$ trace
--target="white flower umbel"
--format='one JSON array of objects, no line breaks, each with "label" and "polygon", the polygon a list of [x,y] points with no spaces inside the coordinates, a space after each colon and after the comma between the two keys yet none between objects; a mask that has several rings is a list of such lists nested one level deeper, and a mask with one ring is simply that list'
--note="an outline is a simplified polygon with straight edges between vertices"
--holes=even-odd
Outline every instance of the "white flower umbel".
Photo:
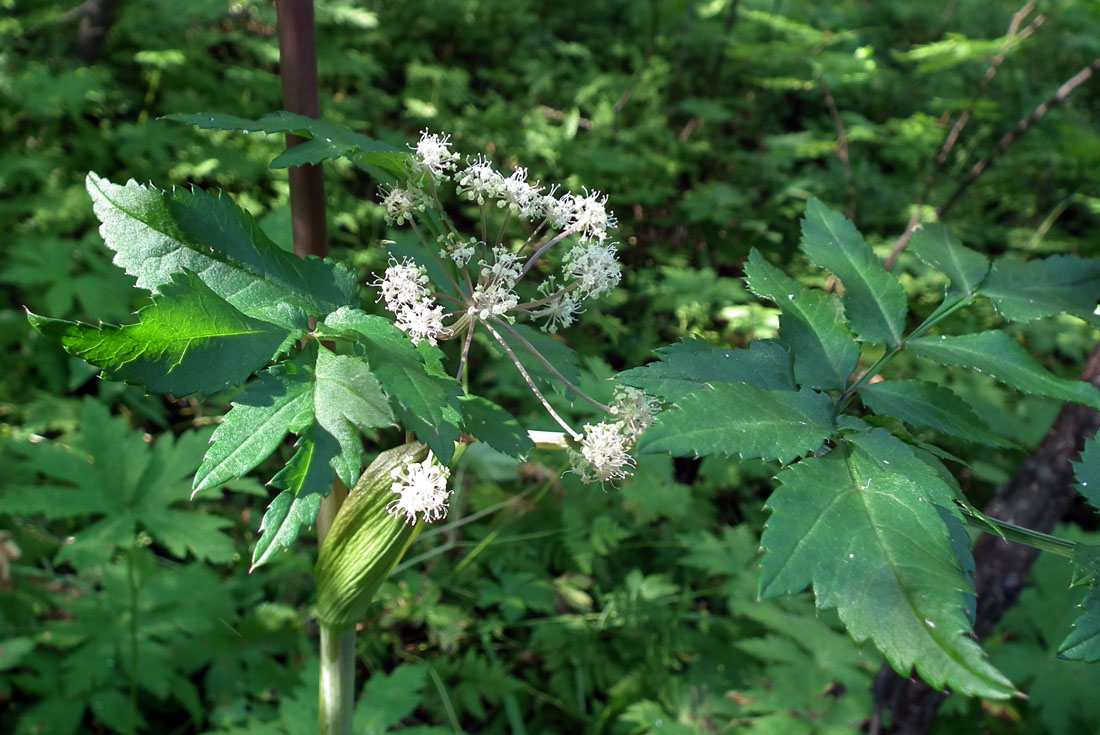
[{"label": "white flower umbel", "polygon": [[459,266],[465,266],[470,260],[474,254],[478,245],[484,245],[484,243],[480,243],[477,239],[472,237],[465,239],[454,233],[449,233],[444,237],[440,237],[436,239],[441,245],[446,255]]},{"label": "white flower umbel", "polygon": [[491,164],[479,155],[472,164],[468,162],[467,166],[456,178],[456,191],[460,196],[483,205],[488,200],[494,199],[499,195],[502,184],[504,180],[501,174],[492,168]]},{"label": "white flower umbel", "polygon": [[615,287],[621,279],[621,267],[615,255],[616,249],[613,244],[605,244],[601,242],[590,242],[575,245],[565,257],[564,268],[566,275],[577,279],[579,283],[577,289],[584,298],[596,298]]},{"label": "white flower umbel", "polygon": [[630,475],[632,469],[636,464],[628,449],[631,442],[630,438],[622,433],[619,423],[604,422],[594,425],[585,425],[585,433],[581,443],[580,452],[573,452],[571,456],[572,471],[578,474],[584,483],[602,482],[621,479]]},{"label": "white flower umbel", "polygon": [[656,414],[660,412],[659,403],[655,400],[636,388],[624,386],[620,386],[615,389],[614,399],[608,413],[615,417],[620,426],[620,431],[631,441],[635,441],[648,428],[656,422]]},{"label": "white flower umbel", "polygon": [[542,330],[555,333],[561,328],[565,328],[571,325],[575,319],[575,315],[581,312],[578,300],[574,294],[563,290],[559,291],[555,289],[555,279],[552,277],[538,287],[538,291],[545,297],[546,303],[540,308],[530,310],[531,317],[547,319]]},{"label": "white flower umbel", "polygon": [[613,215],[606,210],[607,196],[597,191],[591,192],[585,191],[585,196],[569,195],[568,202],[572,209],[572,227],[579,235],[581,242],[587,242],[595,240],[601,243],[606,239],[608,229],[616,227],[618,222]]},{"label": "white flower umbel", "polygon": [[517,167],[513,173],[501,182],[499,196],[498,207],[507,207],[522,219],[528,220],[537,218],[539,210],[540,187],[527,183],[527,169]]},{"label": "white flower umbel", "polygon": [[385,301],[386,308],[395,315],[395,325],[407,333],[414,345],[425,339],[434,347],[439,339],[450,337],[453,331],[443,325],[444,311],[442,306],[437,305],[427,286],[429,280],[423,267],[419,266],[410,258],[405,258],[400,262],[391,257],[390,264],[383,277],[377,278],[373,284],[380,290],[380,298]]},{"label": "white flower umbel", "polygon": [[426,129],[421,133],[421,137],[414,149],[415,153],[410,159],[410,163],[414,172],[420,174],[426,173],[437,179],[446,178],[448,171],[453,171],[456,167],[460,155],[451,151],[449,142],[450,136],[446,134],[442,135],[429,133]]},{"label": "white flower umbel", "polygon": [[432,522],[446,517],[449,507],[449,498],[452,492],[448,489],[449,469],[436,461],[431,451],[423,462],[415,462],[409,458],[404,466],[395,468],[390,472],[393,479],[390,491],[398,496],[385,507],[391,515],[403,516],[406,523],[414,526],[419,516],[426,522]]}]

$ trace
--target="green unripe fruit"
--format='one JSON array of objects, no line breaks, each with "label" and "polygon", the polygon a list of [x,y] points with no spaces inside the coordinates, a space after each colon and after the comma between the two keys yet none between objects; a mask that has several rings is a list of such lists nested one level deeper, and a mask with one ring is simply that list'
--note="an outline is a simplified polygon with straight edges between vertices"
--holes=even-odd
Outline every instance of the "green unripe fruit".
[{"label": "green unripe fruit", "polygon": [[387,511],[387,506],[394,498],[391,488],[394,481],[393,472],[407,464],[424,460],[428,453],[427,447],[419,442],[412,442],[381,453],[365,471],[341,507],[321,547],[315,571],[318,594],[317,610],[320,621],[331,628],[351,627],[363,618],[374,595],[420,531],[423,521],[410,525]]}]

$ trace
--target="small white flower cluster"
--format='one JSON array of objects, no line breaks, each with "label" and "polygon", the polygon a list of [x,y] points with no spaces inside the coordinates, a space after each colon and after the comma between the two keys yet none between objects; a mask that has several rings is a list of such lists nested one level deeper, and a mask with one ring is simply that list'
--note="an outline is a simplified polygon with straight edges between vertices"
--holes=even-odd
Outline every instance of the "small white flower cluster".
[{"label": "small white flower cluster", "polygon": [[439,339],[449,337],[453,332],[442,324],[443,307],[436,303],[427,286],[429,279],[424,269],[413,262],[411,258],[404,258],[400,263],[391,257],[389,266],[384,275],[373,283],[379,290],[388,310],[394,313],[396,326],[406,332],[414,345],[425,339],[434,347]]},{"label": "small white flower cluster", "polygon": [[406,523],[416,525],[418,514],[426,522],[432,522],[446,517],[451,493],[447,486],[450,472],[447,467],[437,462],[430,451],[427,458],[421,462],[414,462],[411,458],[407,460],[404,466],[395,468],[391,471],[392,480],[391,491],[399,496],[386,505],[387,512],[396,516],[403,515]]},{"label": "small white flower cluster", "polygon": [[656,421],[655,417],[660,409],[656,401],[635,388],[621,386],[616,389],[614,400],[609,412],[616,417],[616,421],[585,425],[585,433],[581,443],[580,451],[571,453],[571,469],[586,483],[614,481],[629,476],[636,463],[629,451],[640,435]]},{"label": "small white flower cluster", "polygon": [[[528,169],[517,166],[508,177],[496,170],[482,155],[467,160],[465,167],[459,169],[459,154],[452,151],[449,135],[424,131],[410,156],[411,179],[406,186],[387,189],[381,198],[388,226],[412,225],[416,229],[417,215],[438,204],[438,184],[452,180],[459,198],[481,205],[484,225],[485,205],[494,205],[544,235],[542,242],[534,242],[534,233],[527,243],[532,252],[511,252],[501,247],[501,237],[496,238],[496,246],[454,232],[448,217],[440,213],[446,232],[435,239],[441,256],[463,269],[475,261],[476,251],[491,252],[492,258],[476,260],[482,271],[465,295],[466,313],[483,320],[502,317],[509,311],[522,310],[535,317],[545,319],[544,330],[555,331],[572,323],[584,300],[601,297],[620,283],[621,273],[614,244],[608,241],[608,232],[617,226],[617,219],[606,208],[608,196],[585,189],[581,195],[566,192],[559,196],[557,186],[546,187],[528,181]],[[548,248],[568,238],[576,239],[562,261],[562,287],[553,292],[540,289],[543,299],[524,305],[515,293],[515,285]],[[502,254],[519,263],[514,279],[503,278],[498,267]],[[491,239],[483,232],[483,240]]]}]

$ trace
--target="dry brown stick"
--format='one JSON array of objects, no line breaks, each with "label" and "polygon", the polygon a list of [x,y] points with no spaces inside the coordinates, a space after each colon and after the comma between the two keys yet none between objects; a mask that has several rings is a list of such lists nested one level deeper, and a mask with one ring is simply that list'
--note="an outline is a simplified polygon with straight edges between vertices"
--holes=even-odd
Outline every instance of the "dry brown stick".
[{"label": "dry brown stick", "polygon": [[850,161],[847,134],[836,103],[829,86],[821,75],[815,71],[814,75],[821,89],[838,136],[835,150],[838,157],[842,161],[849,193],[849,204],[847,212],[848,219],[854,221],[857,201],[857,193]]},{"label": "dry brown stick", "polygon": [[973,166],[955,190],[937,210],[938,215],[942,216],[951,209],[968,187],[986,170],[1001,157],[1005,151],[1047,113],[1052,108],[1064,103],[1070,94],[1089,79],[1100,66],[1099,57],[1064,83],[1052,97],[1042,103],[1027,117],[1019,121],[1013,129],[1004,135],[993,150]]},{"label": "dry brown stick", "polygon": [[[1100,413],[1083,405],[1072,403],[1065,405],[1039,447],[1030,455],[1007,483],[999,487],[993,499],[982,511],[989,516],[1040,532],[1049,532],[1071,507],[1076,495],[1071,461],[1077,457],[1085,439],[1100,430]],[[980,639],[987,637],[1008,609],[1014,605],[1026,584],[1029,571],[1039,552],[1035,549],[986,535],[975,546],[976,635]],[[931,726],[945,695],[917,679],[900,676],[884,665],[874,683],[875,709],[869,732],[873,735],[917,735],[925,733]],[[1091,353],[1080,378],[1100,388],[1100,347],[1099,343]],[[889,729],[882,726],[883,715],[888,711],[892,717]]]},{"label": "dry brown stick", "polygon": [[933,185],[950,152],[958,141],[959,136],[971,117],[979,101],[986,91],[1011,48],[1032,34],[1045,21],[1043,16],[1037,16],[1023,31],[1019,31],[1019,26],[1023,19],[1035,9],[1034,2],[1028,2],[1013,15],[1006,33],[1007,40],[997,55],[991,61],[976,92],[972,97],[966,109],[953,124],[933,161],[906,228],[896,242],[884,263],[887,270],[892,268],[901,252],[905,249],[920,223],[920,214],[930,194]]}]

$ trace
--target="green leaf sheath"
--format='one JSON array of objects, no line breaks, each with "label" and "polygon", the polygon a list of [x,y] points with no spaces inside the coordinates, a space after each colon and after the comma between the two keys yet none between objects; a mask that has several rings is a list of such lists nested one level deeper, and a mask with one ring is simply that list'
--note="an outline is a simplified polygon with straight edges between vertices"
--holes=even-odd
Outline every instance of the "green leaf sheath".
[{"label": "green leaf sheath", "polygon": [[343,308],[328,316],[318,328],[320,335],[341,336],[352,335],[366,354],[372,375],[380,382],[403,426],[412,431],[433,450],[445,464],[454,456],[454,444],[460,439],[461,413],[459,401],[462,391],[457,381],[429,367],[405,334],[385,318],[367,314],[357,309]]},{"label": "green leaf sheath", "polygon": [[933,360],[943,365],[967,368],[984,374],[1011,387],[1026,393],[1080,403],[1100,410],[1100,390],[1086,382],[1059,378],[1050,373],[1018,342],[1003,331],[987,331],[963,336],[929,336],[909,340],[906,347],[919,356]]},{"label": "green leaf sheath", "polygon": [[908,309],[906,296],[896,277],[887,271],[852,223],[840,213],[831,210],[817,200],[810,200],[802,224],[802,248],[814,264],[830,272],[843,283],[846,293],[844,301],[849,323],[852,329],[861,339],[894,347],[900,345],[905,329],[905,320]]},{"label": "green leaf sheath", "polygon": [[516,458],[524,458],[534,446],[527,433],[510,413],[496,404],[480,396],[466,396],[461,399],[461,406],[463,417],[463,425],[466,432],[500,452]]},{"label": "green leaf sheath", "polygon": [[978,293],[993,301],[998,311],[1004,318],[1019,322],[1027,322],[1037,318],[1066,313],[1079,317],[1095,325],[1100,325],[1100,319],[1094,314],[1100,295],[1100,261],[1071,255],[1057,255],[1042,259],[1023,261],[1008,255],[997,260]]},{"label": "green leaf sheath", "polygon": [[990,266],[988,258],[984,255],[965,246],[942,224],[935,223],[925,225],[914,233],[909,248],[920,260],[944,274],[950,281],[949,295],[962,295],[974,293],[988,273]]},{"label": "green leaf sheath", "polygon": [[267,369],[238,396],[223,422],[214,433],[211,445],[195,479],[196,492],[240,476],[252,469],[275,450],[288,432],[302,434],[299,451],[307,444],[315,443],[316,460],[331,468],[349,487],[357,480],[362,464],[362,444],[358,431],[394,425],[395,421],[382,388],[361,358],[337,355],[312,342],[291,361]]},{"label": "green leaf sheath", "polygon": [[323,446],[334,442],[331,436],[311,426],[299,438],[297,450],[285,467],[268,483],[281,491],[272,501],[264,515],[259,529],[261,533],[253,552],[252,570],[272,559],[277,552],[290,547],[300,534],[314,523],[323,498],[330,492],[333,479],[333,470],[325,460],[336,453],[339,448]]},{"label": "green leaf sheath", "polygon": [[970,552],[951,543],[953,531],[946,521],[959,525],[951,489],[903,443],[881,429],[851,436],[851,441],[824,456],[806,459],[778,474],[780,484],[766,504],[772,513],[763,536],[762,593],[766,596],[797,593],[812,584],[820,608],[835,608],[857,642],[871,638],[897,671],[905,675],[913,668],[935,688],[949,687],[964,694],[1003,698],[1015,693],[1011,683],[987,662],[981,649],[968,635],[971,627],[966,611],[972,588],[957,554]]},{"label": "green leaf sheath", "polygon": [[1100,590],[1093,589],[1080,605],[1084,611],[1073,623],[1073,630],[1062,643],[1059,649],[1059,657],[1065,659],[1083,661],[1092,663],[1100,661]]},{"label": "green leaf sheath", "polygon": [[1076,490],[1096,509],[1100,509],[1100,441],[1094,436],[1086,440],[1079,459],[1074,465],[1075,477],[1077,481]]},{"label": "green leaf sheath", "polygon": [[996,447],[1011,447],[1016,446],[988,429],[968,404],[949,389],[930,383],[913,380],[889,380],[860,387],[859,394],[864,404],[878,415],[895,417],[905,422],[970,441]]},{"label": "green leaf sheath", "polygon": [[271,164],[271,168],[283,168],[320,162],[345,157],[364,167],[378,169],[399,180],[406,175],[405,166],[409,153],[368,137],[325,122],[290,112],[282,111],[268,114],[258,119],[247,119],[225,113],[172,114],[164,117],[169,120],[195,126],[201,129],[230,130],[248,132],[263,132],[268,134],[289,133],[311,140],[285,150]]},{"label": "green leaf sheath", "polygon": [[102,225],[99,230],[107,245],[116,253],[114,263],[136,278],[138,287],[154,290],[168,281],[172,273],[184,268],[194,271],[210,289],[247,315],[284,326],[289,329],[305,331],[307,316],[321,317],[343,305],[357,304],[359,286],[354,273],[341,264],[315,258],[301,259],[280,249],[259,229],[254,220],[227,197],[208,194],[198,189],[163,191],[131,181],[120,187],[92,173],[87,176],[87,187]]},{"label": "green leaf sheath", "polygon": [[794,374],[796,381],[804,386],[825,390],[842,390],[859,360],[859,346],[854,340],[846,325],[843,306],[837,296],[806,288],[767,262],[759,252],[753,249],[745,266],[747,285],[753,293],[774,302],[780,311],[780,339],[790,347],[793,356]]},{"label": "green leaf sheath", "polygon": [[152,392],[171,393],[181,396],[198,392],[209,395],[245,381],[249,375],[267,364],[293,334],[285,328],[244,314],[214,292],[192,271],[173,273],[160,287],[151,304],[138,312],[139,323],[125,326],[93,325],[29,315],[30,323],[45,336],[62,344],[69,353],[103,369],[106,377],[141,386]]},{"label": "green leaf sheath", "polygon": [[675,408],[661,414],[661,420],[644,434],[639,444],[639,451],[651,453],[667,451],[676,456],[739,455],[744,459],[757,458],[787,462],[817,450],[832,432],[834,404],[827,395],[813,391],[768,391],[743,383],[724,383],[696,391],[680,401]]},{"label": "green leaf sheath", "polygon": [[659,360],[643,367],[631,369],[618,374],[616,380],[669,402],[675,402],[692,392],[716,383],[744,382],[766,390],[795,390],[795,385],[791,353],[785,346],[777,342],[766,340],[755,341],[746,349],[733,349],[717,347],[695,339],[686,339],[680,343],[657,349]]}]

